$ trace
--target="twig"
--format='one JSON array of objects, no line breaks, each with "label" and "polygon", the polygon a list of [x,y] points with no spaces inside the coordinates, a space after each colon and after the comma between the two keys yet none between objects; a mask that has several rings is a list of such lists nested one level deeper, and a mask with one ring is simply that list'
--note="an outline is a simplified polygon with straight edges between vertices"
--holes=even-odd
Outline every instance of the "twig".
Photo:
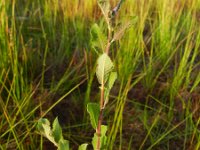
[{"label": "twig", "polygon": [[103,119],[103,112],[104,106],[103,108],[104,104],[104,84],[102,84],[101,89],[100,104],[100,112],[98,120],[98,124],[97,131],[96,130],[98,138],[97,143],[97,148],[95,149],[100,150],[101,143],[100,138],[101,140],[101,126]]},{"label": "twig", "polygon": [[[100,104],[100,112],[98,120],[98,125],[96,131],[98,137],[97,141],[97,145],[96,149],[99,150],[100,150],[101,144],[101,126],[103,119],[104,102],[104,84],[102,84],[100,90],[101,88]],[[112,37],[112,30],[110,24],[110,22],[108,22],[108,41],[105,51],[108,56],[110,48]],[[114,18],[116,15],[121,5],[124,0],[120,0],[115,8],[111,11],[111,15],[113,15],[110,17]]]}]

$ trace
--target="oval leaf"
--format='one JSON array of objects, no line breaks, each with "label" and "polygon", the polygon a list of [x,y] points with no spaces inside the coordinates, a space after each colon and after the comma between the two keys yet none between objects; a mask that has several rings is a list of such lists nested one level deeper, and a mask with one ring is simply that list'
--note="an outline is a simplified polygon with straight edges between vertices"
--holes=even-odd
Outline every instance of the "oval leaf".
[{"label": "oval leaf", "polygon": [[59,141],[58,150],[69,150],[69,141],[62,139]]},{"label": "oval leaf", "polygon": [[87,108],[87,110],[90,116],[90,119],[92,127],[96,130],[98,122],[99,112],[100,114],[100,108],[99,104],[95,103],[88,103]]},{"label": "oval leaf", "polygon": [[108,78],[114,67],[114,66],[109,56],[105,53],[101,55],[100,56],[97,61],[97,65],[96,72],[97,77],[100,84],[105,84],[108,79]]},{"label": "oval leaf", "polygon": [[99,50],[100,49],[101,51],[105,51],[104,50],[106,46],[107,39],[106,36],[102,31],[99,26],[95,23],[94,26],[93,24],[90,31],[91,35],[91,46],[95,49]]},{"label": "oval leaf", "polygon": [[57,116],[53,123],[53,125],[52,134],[55,140],[56,143],[57,141],[57,143],[62,139],[63,139],[62,133],[62,129],[58,121],[58,120]]},{"label": "oval leaf", "polygon": [[111,72],[108,80],[108,89],[111,90],[112,86],[113,88],[114,83],[117,78],[117,73],[115,72]]},{"label": "oval leaf", "polygon": [[44,131],[43,124],[48,124],[46,125],[50,126],[50,123],[48,119],[44,118],[40,118],[38,121],[37,126],[37,130],[42,134],[46,133]]},{"label": "oval leaf", "polygon": [[[105,149],[107,141],[107,137],[106,134],[107,130],[107,126],[103,125],[101,125],[101,134],[100,141],[101,141],[100,145],[100,149]],[[96,149],[97,145],[98,137],[97,133],[95,133],[93,139],[92,137],[92,141],[93,149]]]},{"label": "oval leaf", "polygon": [[109,76],[109,78],[106,86],[104,90],[104,100],[105,98],[104,107],[105,107],[109,100],[109,95],[110,91],[112,88],[116,79],[117,79],[117,73],[115,72],[111,72]]},{"label": "oval leaf", "polygon": [[83,144],[79,146],[78,150],[87,150],[87,148],[88,144]]}]

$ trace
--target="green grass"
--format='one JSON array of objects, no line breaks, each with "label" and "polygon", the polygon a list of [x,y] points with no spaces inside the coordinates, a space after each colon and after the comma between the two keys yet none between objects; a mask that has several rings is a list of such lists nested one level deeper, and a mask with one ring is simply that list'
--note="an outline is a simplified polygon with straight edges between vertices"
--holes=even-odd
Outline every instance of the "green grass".
[{"label": "green grass", "polygon": [[[57,2],[52,0],[18,0],[11,1],[3,0],[0,4],[0,149],[43,149],[47,146],[46,139],[41,138],[34,128],[39,118],[46,117],[52,121],[57,115],[63,127],[65,138],[69,140],[73,150],[80,144],[85,142],[90,143],[94,132],[90,126],[89,117],[86,112],[86,102],[94,101],[98,102],[100,96],[95,71],[95,62],[98,54],[92,49],[90,29],[94,23],[98,23],[103,31],[107,33],[105,23],[95,0],[68,1],[62,0]],[[174,145],[184,150],[191,149],[199,150],[200,146],[200,74],[200,0],[191,1],[183,0],[154,0],[142,1],[125,0],[115,21],[115,31],[122,28],[130,21],[132,25],[125,32],[121,39],[111,45],[110,56],[115,64],[118,75],[118,79],[111,93],[109,103],[104,116],[104,123],[108,125],[108,149],[176,149]],[[112,0],[110,4],[114,7],[117,1]]]}]

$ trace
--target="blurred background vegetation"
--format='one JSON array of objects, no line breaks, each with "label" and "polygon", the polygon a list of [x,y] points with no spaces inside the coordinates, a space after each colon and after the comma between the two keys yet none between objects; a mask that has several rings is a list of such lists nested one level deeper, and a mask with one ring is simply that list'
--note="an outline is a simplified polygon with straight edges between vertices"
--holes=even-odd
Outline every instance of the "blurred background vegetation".
[{"label": "blurred background vegetation", "polygon": [[[85,107],[87,102],[94,101],[98,102],[99,96],[99,90],[95,72],[95,62],[98,55],[91,46],[91,35],[90,28],[96,22],[106,34],[106,25],[96,0],[30,0],[0,0],[0,148],[11,150],[17,149],[21,150],[36,149],[56,149],[46,139],[41,137],[35,129],[36,121],[43,116],[51,120],[57,116],[64,130],[64,136],[70,143],[72,149],[76,149],[80,143],[90,143],[94,132],[91,127]],[[109,149],[134,150],[144,149],[163,150],[173,150],[177,149],[194,150],[200,149],[200,25],[200,0],[125,0],[114,22],[114,30],[119,30],[130,21],[134,22],[119,41],[112,44],[110,55],[115,64],[118,74],[118,79],[110,95],[111,99],[104,115],[104,124],[108,124],[108,143]],[[113,9],[116,5],[118,0],[110,0]]]}]

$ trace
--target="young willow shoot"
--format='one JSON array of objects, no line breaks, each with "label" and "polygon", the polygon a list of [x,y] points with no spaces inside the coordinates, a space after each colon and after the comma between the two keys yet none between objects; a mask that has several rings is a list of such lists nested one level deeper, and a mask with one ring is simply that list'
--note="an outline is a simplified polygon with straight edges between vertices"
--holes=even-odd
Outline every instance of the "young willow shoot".
[{"label": "young willow shoot", "polygon": [[[113,86],[115,81],[117,78],[117,74],[114,70],[114,65],[111,59],[108,54],[109,54],[110,46],[113,41],[119,40],[125,29],[129,26],[125,26],[123,30],[119,30],[112,38],[112,20],[117,13],[120,7],[122,0],[118,3],[116,7],[110,12],[110,5],[109,0],[98,0],[98,4],[101,10],[106,22],[108,30],[108,36],[105,35],[97,24],[94,24],[91,29],[91,46],[98,52],[99,56],[97,60],[96,74],[98,81],[100,85],[100,103],[87,103],[87,110],[89,114],[92,127],[96,130],[92,139],[92,145],[94,150],[101,150],[106,149],[107,139],[106,133],[107,131],[107,125],[102,125],[103,117],[103,112],[109,100],[109,93]],[[57,118],[54,120],[52,130],[50,124],[50,123],[47,119],[43,118],[38,121],[37,127],[39,132],[55,145],[59,150],[69,150],[69,141],[63,139],[62,130],[60,126]],[[88,144],[83,144],[79,146],[79,150],[86,150]]]},{"label": "young willow shoot", "polygon": [[92,40],[91,44],[96,51],[101,50],[101,52],[97,60],[96,74],[98,81],[100,85],[100,104],[94,103],[89,103],[87,106],[87,110],[90,116],[90,118],[92,126],[96,131],[93,138],[92,143],[94,149],[97,150],[105,149],[106,147],[107,138],[106,136],[107,126],[103,125],[102,126],[103,116],[103,112],[105,107],[109,100],[109,95],[110,91],[112,88],[116,79],[117,79],[117,74],[114,70],[114,65],[112,61],[108,55],[109,53],[111,43],[119,39],[119,35],[121,35],[123,31],[121,31],[117,32],[112,38],[112,20],[113,18],[116,14],[119,9],[122,2],[122,0],[118,3],[116,7],[111,11],[110,10],[110,5],[109,0],[98,0],[98,4],[101,10],[108,28],[108,31],[107,40],[105,35],[97,24],[94,24],[91,30]]},{"label": "young willow shoot", "polygon": [[104,149],[106,146],[106,142],[107,138],[106,136],[107,126],[103,125],[102,126],[103,115],[103,111],[105,107],[108,102],[109,97],[109,93],[117,77],[117,73],[112,70],[114,70],[114,66],[113,63],[110,58],[106,53],[104,53],[100,55],[97,61],[97,65],[96,72],[97,78],[100,85],[101,96],[100,97],[100,105],[96,103],[89,103],[87,106],[87,110],[90,116],[90,118],[92,126],[96,131],[96,132],[93,138],[92,145],[93,143],[93,148],[96,150]]}]

